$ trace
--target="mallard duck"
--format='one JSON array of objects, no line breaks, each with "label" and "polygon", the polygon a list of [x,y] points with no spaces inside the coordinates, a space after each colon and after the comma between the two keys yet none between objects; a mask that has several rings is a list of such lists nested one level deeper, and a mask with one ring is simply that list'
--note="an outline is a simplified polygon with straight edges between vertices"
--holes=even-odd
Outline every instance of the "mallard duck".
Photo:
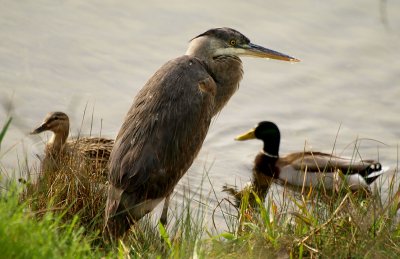
[{"label": "mallard duck", "polygon": [[68,140],[69,130],[69,118],[64,112],[52,112],[47,114],[42,124],[31,132],[31,134],[38,134],[45,131],[50,131],[54,133],[47,143],[45,149],[45,156],[42,160],[42,170],[55,170],[59,169],[65,159],[73,157],[81,162],[81,159],[87,165],[89,165],[93,173],[98,173],[103,174],[106,180],[107,175],[106,171],[109,158],[114,142],[114,140],[100,137],[81,137]]},{"label": "mallard duck", "polygon": [[[272,181],[281,183],[297,187],[321,187],[330,190],[335,190],[340,187],[344,180],[350,190],[355,191],[362,189],[369,191],[369,185],[385,172],[380,163],[374,160],[363,160],[357,161],[320,152],[296,152],[283,156],[279,156],[280,136],[279,128],[272,122],[264,121],[259,123],[256,127],[241,135],[234,139],[240,141],[255,139],[263,140],[264,145],[262,151],[255,157],[253,172],[253,178],[250,185],[261,198],[265,196]],[[242,193],[233,188],[224,185],[224,191],[228,192],[235,197],[237,201],[241,199]]]}]

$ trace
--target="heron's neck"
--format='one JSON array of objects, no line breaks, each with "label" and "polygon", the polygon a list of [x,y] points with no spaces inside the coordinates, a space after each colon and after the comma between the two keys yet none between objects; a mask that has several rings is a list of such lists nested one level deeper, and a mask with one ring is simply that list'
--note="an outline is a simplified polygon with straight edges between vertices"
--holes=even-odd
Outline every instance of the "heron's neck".
[{"label": "heron's neck", "polygon": [[186,53],[186,55],[193,56],[199,59],[206,64],[209,73],[217,84],[217,92],[215,98],[215,104],[214,115],[216,115],[226,104],[231,97],[236,91],[243,76],[243,72],[242,63],[239,57],[226,55],[215,56],[215,51],[213,42],[209,39],[205,37],[200,37],[192,40]]},{"label": "heron's neck", "polygon": [[233,56],[218,56],[206,62],[208,66],[210,73],[217,85],[216,101],[215,104],[216,105],[214,115],[218,113],[226,104],[239,87],[239,84],[243,76],[243,71],[242,64],[241,60],[237,57]]}]

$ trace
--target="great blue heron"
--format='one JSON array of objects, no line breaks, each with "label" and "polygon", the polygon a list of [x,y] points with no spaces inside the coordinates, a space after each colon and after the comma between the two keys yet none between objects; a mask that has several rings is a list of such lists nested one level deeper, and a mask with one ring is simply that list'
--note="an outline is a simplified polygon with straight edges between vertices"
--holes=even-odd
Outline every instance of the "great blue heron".
[{"label": "great blue heron", "polygon": [[219,112],[238,88],[243,75],[242,64],[239,56],[250,56],[295,62],[299,60],[286,55],[251,43],[249,39],[239,32],[230,28],[215,28],[207,31],[192,39],[185,55],[172,60],[163,65],[148,81],[137,95],[125,119],[116,139],[115,145],[112,151],[110,161],[109,188],[106,209],[106,226],[110,234],[116,237],[123,235],[133,223],[149,212],[165,198],[164,206],[160,222],[166,223],[169,198],[175,186],[188,169],[199,151],[206,136],[212,117]]},{"label": "great blue heron", "polygon": [[[361,189],[369,191],[369,185],[381,175],[387,171],[382,169],[381,163],[374,160],[363,160],[357,161],[353,159],[344,158],[321,152],[295,152],[282,157],[279,156],[280,137],[280,133],[279,129],[275,123],[267,121],[262,121],[254,128],[235,138],[240,141],[252,139],[258,139],[263,141],[263,148],[260,153],[256,156],[253,171],[253,180],[250,186],[255,189],[256,193],[262,198],[265,196],[271,182],[276,181],[284,184],[301,187],[315,187],[322,186],[326,189],[331,190],[341,186],[342,178],[339,174],[343,174],[346,183],[351,191],[356,191]],[[240,203],[241,193],[224,185],[224,190],[235,196],[237,203]]]},{"label": "great blue heron", "polygon": [[70,126],[69,123],[69,117],[63,112],[51,112],[46,115],[42,124],[31,132],[31,134],[38,134],[48,130],[54,133],[46,145],[45,150],[45,155],[42,161],[42,170],[47,170],[54,171],[63,166],[70,166],[67,162],[72,157],[75,162],[85,166],[88,166],[92,173],[98,174],[99,176],[104,174],[104,184],[107,180],[106,173],[109,157],[115,140],[98,137],[80,137],[67,140],[68,138]]}]

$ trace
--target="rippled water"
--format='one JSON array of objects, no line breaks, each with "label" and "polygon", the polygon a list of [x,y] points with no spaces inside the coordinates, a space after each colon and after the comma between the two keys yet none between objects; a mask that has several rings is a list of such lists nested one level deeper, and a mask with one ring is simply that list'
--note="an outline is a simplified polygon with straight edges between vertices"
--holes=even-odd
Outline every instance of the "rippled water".
[{"label": "rippled water", "polygon": [[[27,152],[30,163],[36,162],[33,153],[38,151],[37,144],[41,139],[26,134],[39,123],[47,112],[58,110],[67,112],[71,118],[73,135],[81,128],[88,135],[93,124],[92,132],[112,137],[116,135],[134,96],[150,76],[165,62],[184,53],[190,39],[210,28],[228,26],[239,30],[256,43],[302,59],[301,63],[291,64],[284,62],[247,58],[243,58],[245,74],[239,90],[213,123],[201,152],[186,177],[182,179],[177,189],[176,201],[180,201],[184,189],[196,190],[203,180],[204,194],[211,193],[210,209],[223,197],[220,190],[223,183],[240,184],[249,180],[253,157],[261,147],[257,141],[240,143],[234,142],[233,138],[262,120],[272,120],[280,126],[282,133],[281,153],[285,153],[306,148],[331,152],[334,147],[337,154],[352,155],[355,139],[374,139],[360,141],[360,153],[363,158],[374,158],[393,168],[397,168],[399,138],[400,56],[400,1],[363,0],[326,2],[313,0],[276,2],[272,1],[192,1],[105,1],[101,3],[93,1],[1,1],[0,7],[0,101],[3,106],[0,110],[0,124],[4,123],[9,114],[13,115],[14,121],[1,148],[3,166],[11,173],[18,159],[22,160]],[[210,190],[209,181],[213,183],[217,197]],[[81,122],[86,105],[86,116],[82,127]],[[209,178],[204,179],[205,170]]]}]

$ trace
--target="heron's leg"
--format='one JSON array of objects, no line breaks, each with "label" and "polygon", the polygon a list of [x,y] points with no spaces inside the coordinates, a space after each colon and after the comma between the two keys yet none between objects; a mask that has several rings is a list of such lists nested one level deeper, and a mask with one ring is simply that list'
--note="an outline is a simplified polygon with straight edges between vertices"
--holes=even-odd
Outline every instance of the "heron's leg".
[{"label": "heron's leg", "polygon": [[168,210],[170,199],[170,194],[168,194],[165,199],[162,212],[160,219],[160,222],[165,226],[167,223],[167,218]]}]

